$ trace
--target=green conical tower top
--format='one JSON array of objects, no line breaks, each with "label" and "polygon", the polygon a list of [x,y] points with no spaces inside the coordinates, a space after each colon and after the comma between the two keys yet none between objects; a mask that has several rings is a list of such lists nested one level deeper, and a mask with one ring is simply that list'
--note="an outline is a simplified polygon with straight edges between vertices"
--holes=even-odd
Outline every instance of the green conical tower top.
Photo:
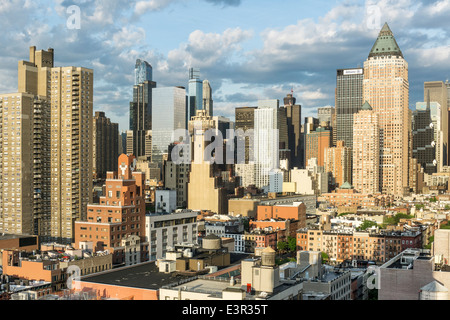
[{"label": "green conical tower top", "polygon": [[369,101],[365,101],[365,102],[361,108],[361,110],[372,110],[372,109],[371,105],[367,102]]},{"label": "green conical tower top", "polygon": [[387,23],[385,23],[381,30],[375,43],[368,57],[381,56],[401,56],[403,59],[403,55],[398,45],[392,32]]}]

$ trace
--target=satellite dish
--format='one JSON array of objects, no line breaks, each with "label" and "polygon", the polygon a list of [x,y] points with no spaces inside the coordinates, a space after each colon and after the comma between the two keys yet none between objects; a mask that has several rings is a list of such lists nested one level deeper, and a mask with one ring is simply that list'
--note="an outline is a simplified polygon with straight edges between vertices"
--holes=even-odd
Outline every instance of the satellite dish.
[{"label": "satellite dish", "polygon": [[435,160],[433,160],[433,165],[436,166],[437,166],[437,161]]},{"label": "satellite dish", "polygon": [[431,144],[432,147],[435,147],[436,145],[437,144],[433,141]]},{"label": "satellite dish", "polygon": [[434,124],[432,123],[430,123],[430,128],[433,128],[434,126]]}]

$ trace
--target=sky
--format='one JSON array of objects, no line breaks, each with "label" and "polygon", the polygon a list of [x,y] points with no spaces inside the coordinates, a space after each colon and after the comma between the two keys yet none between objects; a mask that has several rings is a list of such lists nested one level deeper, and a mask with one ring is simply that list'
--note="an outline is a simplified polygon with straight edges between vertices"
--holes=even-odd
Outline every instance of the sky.
[{"label": "sky", "polygon": [[317,107],[333,106],[336,83],[336,69],[362,67],[384,23],[388,23],[409,65],[410,108],[414,110],[416,102],[423,101],[423,82],[428,81],[446,81],[450,76],[450,0],[395,0],[368,1],[229,0],[0,0],[0,41],[2,45],[0,52],[0,93],[17,92],[17,61],[29,59],[29,46],[36,46],[38,50],[51,48],[55,49],[55,66],[80,66],[94,69],[94,111],[105,111],[107,117],[118,123],[120,132],[128,129],[129,104],[132,98],[135,60],[139,58],[147,61],[153,66],[153,79],[159,87],[188,85],[188,69],[192,67],[200,69],[200,79],[209,80],[213,88],[214,113],[234,119],[235,107],[256,106],[259,99],[282,99],[292,90],[302,108],[302,117],[317,116]]}]

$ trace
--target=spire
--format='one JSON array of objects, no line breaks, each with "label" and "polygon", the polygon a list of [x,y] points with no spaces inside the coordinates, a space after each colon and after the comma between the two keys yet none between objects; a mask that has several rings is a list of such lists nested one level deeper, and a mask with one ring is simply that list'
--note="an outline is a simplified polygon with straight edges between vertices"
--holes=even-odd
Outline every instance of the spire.
[{"label": "spire", "polygon": [[388,56],[392,55],[397,56],[401,56],[403,59],[403,55],[400,49],[390,28],[386,22],[380,31],[377,39],[368,57],[381,56]]}]

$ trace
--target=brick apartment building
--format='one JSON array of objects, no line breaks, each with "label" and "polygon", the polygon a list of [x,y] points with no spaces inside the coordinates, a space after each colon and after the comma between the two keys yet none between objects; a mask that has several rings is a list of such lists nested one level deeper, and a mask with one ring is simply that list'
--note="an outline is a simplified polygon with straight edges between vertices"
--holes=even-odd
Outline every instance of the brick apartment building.
[{"label": "brick apartment building", "polygon": [[102,191],[104,195],[100,197],[100,203],[87,205],[87,221],[75,222],[75,247],[79,247],[80,242],[90,241],[94,242],[94,252],[107,251],[113,254],[113,264],[132,264],[148,260],[148,244],[145,237],[145,173],[135,172],[136,158],[132,155],[122,154],[118,160],[118,172],[107,172],[107,179]]},{"label": "brick apartment building", "polygon": [[348,260],[374,261],[378,263],[382,263],[394,257],[407,248],[422,248],[422,233],[419,231],[405,231],[403,232],[383,230],[379,231],[372,230],[368,231],[359,231],[352,232],[344,231],[313,229],[308,229],[304,228],[297,231],[297,250],[318,251],[326,253],[332,261],[339,263]]}]

